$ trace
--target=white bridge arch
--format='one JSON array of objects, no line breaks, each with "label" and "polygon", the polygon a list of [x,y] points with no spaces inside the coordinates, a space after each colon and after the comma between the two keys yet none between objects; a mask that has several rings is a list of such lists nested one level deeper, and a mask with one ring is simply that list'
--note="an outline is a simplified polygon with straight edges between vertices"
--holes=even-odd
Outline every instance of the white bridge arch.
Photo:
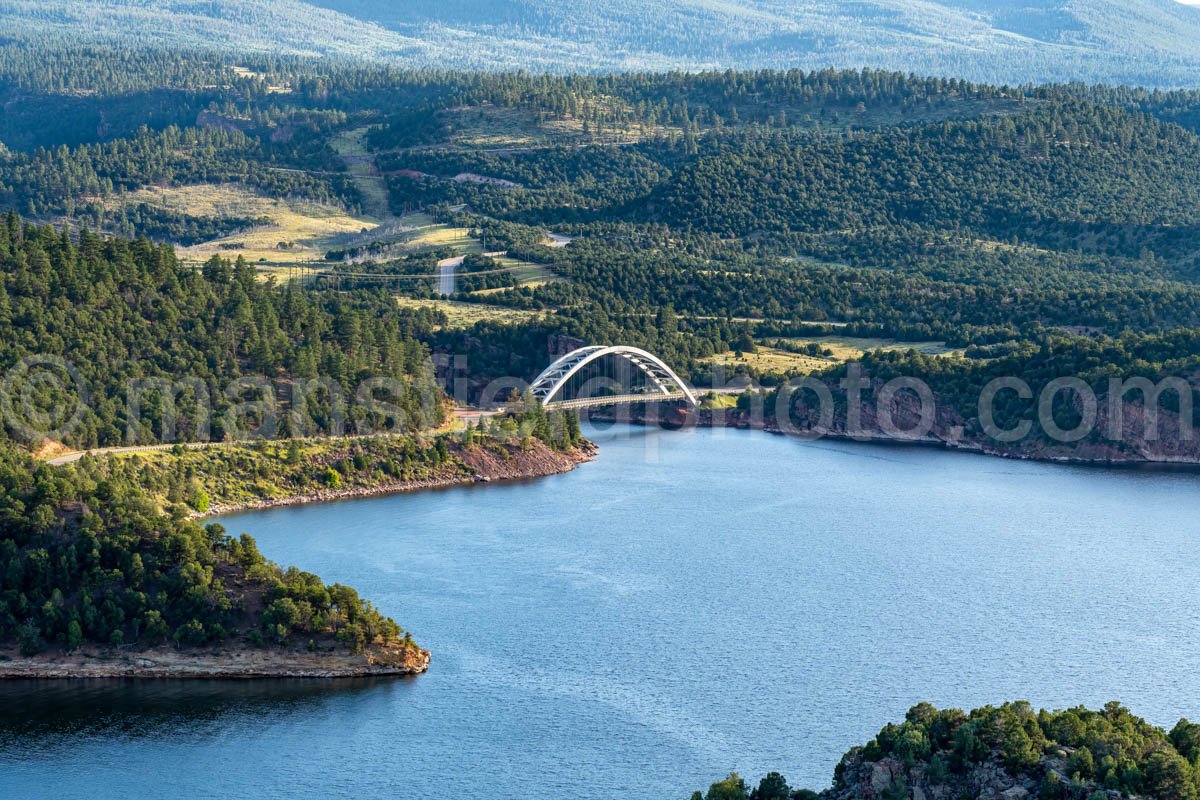
[{"label": "white bridge arch", "polygon": [[[534,380],[530,387],[533,396],[544,408],[555,410],[581,408],[664,400],[686,399],[693,406],[699,405],[690,388],[666,363],[652,353],[630,346],[600,346],[582,347],[557,359]],[[626,395],[603,396],[570,400],[554,399],[570,379],[591,363],[608,356],[614,356],[624,359],[645,374],[656,391]]]}]

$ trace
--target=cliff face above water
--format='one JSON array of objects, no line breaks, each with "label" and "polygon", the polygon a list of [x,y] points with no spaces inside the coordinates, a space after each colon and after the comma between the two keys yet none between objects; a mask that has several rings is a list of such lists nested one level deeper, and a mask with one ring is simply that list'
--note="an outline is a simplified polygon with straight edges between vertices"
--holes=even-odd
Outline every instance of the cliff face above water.
[{"label": "cliff face above water", "polygon": [[1079,797],[1091,800],[1113,800],[1132,796],[1117,790],[1106,791],[1090,782],[1073,783],[1067,768],[1068,750],[1060,750],[1043,758],[1035,765],[1017,770],[1010,768],[999,753],[989,755],[986,760],[958,773],[945,772],[926,764],[908,766],[901,760],[889,757],[874,761],[867,760],[859,753],[846,757],[839,768],[840,786],[822,794],[823,800],[899,800],[904,797],[914,800],[1033,800],[1040,797],[1042,786],[1055,798]]}]

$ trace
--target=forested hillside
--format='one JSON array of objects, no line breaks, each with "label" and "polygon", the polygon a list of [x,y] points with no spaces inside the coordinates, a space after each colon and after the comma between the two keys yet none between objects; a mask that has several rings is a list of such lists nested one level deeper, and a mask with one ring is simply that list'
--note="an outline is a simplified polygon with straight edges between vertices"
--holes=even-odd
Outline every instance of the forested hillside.
[{"label": "forested hillside", "polygon": [[[6,366],[0,446],[0,647],[4,661],[98,653],[139,652],[168,645],[192,653],[264,648],[308,661],[322,675],[321,659],[370,652],[356,669],[389,665],[407,671],[422,671],[428,659],[396,624],[344,585],[326,585],[316,575],[267,562],[250,536],[232,537],[218,524],[201,525],[189,516],[240,503],[302,498],[344,487],[365,492],[428,481],[465,482],[477,474],[470,457],[485,463],[515,461],[528,450],[569,450],[580,443],[577,421],[553,424],[541,407],[437,438],[416,438],[443,420],[445,396],[435,382],[425,342],[444,318],[435,311],[401,310],[389,294],[376,291],[326,291],[261,281],[244,261],[211,260],[198,271],[181,265],[170,247],[79,232],[77,236],[25,223],[11,211],[0,222],[0,358]],[[49,444],[43,436],[82,448],[137,442],[254,439],[240,448],[159,451],[151,462],[92,456],[56,468],[33,459],[28,451]],[[318,379],[316,392],[295,391],[306,379]],[[335,396],[346,397],[340,420]]]},{"label": "forested hillside", "polygon": [[110,476],[102,463],[92,462],[67,470],[37,464],[7,443],[0,443],[0,648],[15,640],[22,655],[33,657],[49,647],[70,651],[85,645],[136,645],[143,649],[170,642],[179,647],[310,644],[310,649],[360,651],[370,643],[395,643],[404,631],[346,586],[324,584],[317,576],[292,568],[284,571],[263,557],[251,537],[231,538],[219,524],[204,525],[162,512],[152,498],[131,482]]},{"label": "forested hillside", "polygon": [[698,161],[679,171],[652,204],[673,225],[692,226],[729,236],[769,232],[810,233],[908,224],[937,229],[959,228],[1001,241],[1024,240],[1050,249],[1092,252],[1136,258],[1144,247],[1166,256],[1184,253],[1200,219],[1200,193],[1188,176],[1200,171],[1200,137],[1189,131],[1120,109],[1069,103],[1035,106],[1024,113],[945,123],[915,130],[812,141],[755,141]]},{"label": "forested hillside", "polygon": [[1030,102],[1025,110],[912,127],[828,133],[798,125],[789,129],[713,135],[683,147],[651,143],[621,149],[493,154],[427,152],[390,158],[385,162],[435,175],[484,173],[516,183],[522,189],[509,191],[458,184],[421,185],[397,180],[397,191],[438,195],[451,203],[466,202],[487,213],[519,220],[585,221],[595,219],[667,222],[672,228],[702,230],[726,236],[816,233],[904,225],[964,229],[999,240],[1023,239],[1055,249],[1081,249],[1135,257],[1148,242],[1164,256],[1200,216],[1200,200],[1189,177],[1200,163],[1200,138],[1191,131],[1124,109],[1067,100],[1053,103]]},{"label": "forested hillside", "polygon": [[[181,439],[236,437],[240,427],[268,436],[298,433],[288,414],[232,414],[240,402],[253,399],[274,401],[273,392],[283,396],[286,382],[320,376],[334,381],[353,399],[360,380],[367,376],[396,379],[387,399],[395,408],[385,420],[395,430],[417,430],[442,420],[441,391],[434,383],[426,347],[414,337],[428,333],[438,316],[399,309],[379,295],[308,292],[259,282],[249,265],[215,259],[199,271],[180,266],[172,248],[81,233],[78,242],[48,227],[33,227],[10,213],[0,228],[0,358],[9,370],[27,357],[57,356],[68,361],[90,393],[83,414],[66,433],[66,443],[82,447]],[[162,390],[149,390],[139,406],[131,403],[131,390],[150,378],[164,378],[175,396],[178,419],[166,420],[167,400]],[[328,393],[309,402],[310,423],[328,433],[330,408]],[[33,445],[29,435],[8,417],[9,435]],[[268,391],[257,384],[236,384],[242,377],[282,382]],[[349,425],[370,421],[363,407],[351,415]],[[73,394],[77,383],[60,375]],[[128,415],[134,406],[143,412],[135,418]],[[72,394],[67,405],[84,400]]]},{"label": "forested hillside", "polygon": [[[318,63],[294,57],[228,59],[192,53],[156,81],[160,57],[144,51],[114,63],[103,50],[59,52],[53,77],[27,51],[0,48],[9,107],[0,127],[14,145],[0,160],[0,202],[44,225],[7,221],[8,306],[44,326],[50,354],[66,353],[75,335],[84,366],[114,402],[90,413],[70,444],[116,444],[130,428],[143,441],[163,435],[152,403],[140,424],[124,419],[123,381],[191,370],[215,396],[219,418],[230,404],[217,390],[238,375],[260,374],[277,381],[328,374],[344,387],[371,371],[410,381],[405,414],[417,427],[437,418],[420,401],[434,385],[425,357],[465,355],[468,400],[494,377],[537,375],[559,339],[645,345],[700,383],[724,369],[775,385],[796,374],[829,373],[860,356],[888,375],[900,364],[936,383],[970,429],[970,393],[993,375],[995,366],[1042,375],[1044,362],[1100,382],[1108,372],[1154,376],[1191,367],[1185,343],[1200,324],[1200,199],[1193,180],[1200,166],[1200,92],[1077,86],[1004,87],[875,71],[580,75],[426,72]],[[452,301],[434,296],[444,262],[457,262]],[[159,244],[106,242],[83,229],[153,238]],[[35,351],[14,332],[7,364]],[[85,332],[65,308],[81,302],[91,310]],[[62,115],[84,122],[60,130],[48,122]]]},{"label": "forested hillside", "polygon": [[81,145],[76,148],[39,149],[30,154],[12,154],[0,164],[0,204],[17,209],[30,218],[68,216],[83,224],[102,225],[108,220],[104,201],[115,193],[166,182],[188,183],[237,182],[275,196],[304,196],[312,199],[339,202],[351,191],[345,179],[318,179],[300,171],[274,169],[276,160],[303,161],[308,154],[297,148],[273,147],[240,131],[209,127],[180,129],[172,126],[158,133],[142,127],[129,138],[102,144]]}]

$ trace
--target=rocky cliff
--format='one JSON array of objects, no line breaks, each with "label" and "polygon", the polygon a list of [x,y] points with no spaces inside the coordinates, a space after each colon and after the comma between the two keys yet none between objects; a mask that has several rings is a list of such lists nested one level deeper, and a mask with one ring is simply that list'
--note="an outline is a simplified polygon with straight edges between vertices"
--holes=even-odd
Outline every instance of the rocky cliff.
[{"label": "rocky cliff", "polygon": [[[886,757],[874,762],[864,758],[860,750],[845,757],[839,768],[838,786],[822,794],[823,800],[899,800],[904,797],[919,800],[1024,800],[1040,797],[1042,785],[1062,787],[1061,798],[1072,784],[1066,765],[1069,754],[1065,749],[1045,757],[1034,767],[1015,771],[1005,764],[1001,754],[993,753],[984,761],[961,772],[949,772],[923,763],[909,766],[897,758]],[[1127,796],[1115,790],[1091,797],[1096,785],[1078,784],[1070,796],[1086,797],[1090,800],[1113,800]]]}]

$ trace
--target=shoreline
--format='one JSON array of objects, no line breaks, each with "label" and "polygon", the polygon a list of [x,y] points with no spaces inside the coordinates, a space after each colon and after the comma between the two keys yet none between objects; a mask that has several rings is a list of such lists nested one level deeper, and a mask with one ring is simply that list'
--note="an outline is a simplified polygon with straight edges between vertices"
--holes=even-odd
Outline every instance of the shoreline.
[{"label": "shoreline", "polygon": [[235,513],[382,496],[497,482],[513,482],[565,474],[594,459],[600,449],[593,443],[586,441],[578,447],[567,451],[552,451],[543,446],[535,452],[531,451],[527,461],[517,455],[517,465],[488,458],[465,458],[464,462],[472,469],[472,473],[405,481],[397,481],[375,486],[363,486],[332,489],[226,504],[215,503],[205,512],[192,512],[191,517],[195,519],[209,519]]},{"label": "shoreline", "polygon": [[773,435],[812,441],[825,440],[882,446],[915,447],[962,453],[1005,460],[1102,469],[1162,469],[1192,472],[1200,471],[1200,460],[1172,460],[1166,459],[1085,457],[1065,455],[1039,455],[993,449],[976,442],[951,440],[940,438],[909,438],[880,435],[856,436],[842,432],[833,432],[817,437],[805,437],[789,433],[772,426],[753,427],[749,426],[719,426],[705,423],[707,428],[728,427],[749,430],[758,430]]},{"label": "shoreline", "polygon": [[648,426],[659,426],[677,429],[689,427],[757,431],[772,435],[798,439],[805,442],[830,441],[883,446],[928,448],[1007,460],[1102,469],[1157,470],[1200,473],[1200,458],[1174,457],[1150,458],[1145,456],[1131,457],[1094,456],[1090,457],[1056,453],[1041,454],[1000,450],[966,439],[957,440],[933,436],[918,438],[895,437],[882,434],[852,435],[842,431],[829,431],[818,436],[790,433],[769,422],[758,424],[752,421],[736,418],[726,412],[725,421],[714,421],[710,411],[703,411],[696,414],[663,416],[643,413],[622,417],[597,413],[595,418],[603,422]]},{"label": "shoreline", "polygon": [[50,679],[164,679],[175,680],[198,679],[247,680],[301,678],[339,678],[419,675],[429,670],[430,653],[412,644],[368,644],[359,655],[348,652],[311,652],[291,649],[242,647],[195,650],[162,646],[141,651],[90,646],[71,652],[42,653],[36,656],[21,656],[15,648],[0,649],[0,680]]}]

